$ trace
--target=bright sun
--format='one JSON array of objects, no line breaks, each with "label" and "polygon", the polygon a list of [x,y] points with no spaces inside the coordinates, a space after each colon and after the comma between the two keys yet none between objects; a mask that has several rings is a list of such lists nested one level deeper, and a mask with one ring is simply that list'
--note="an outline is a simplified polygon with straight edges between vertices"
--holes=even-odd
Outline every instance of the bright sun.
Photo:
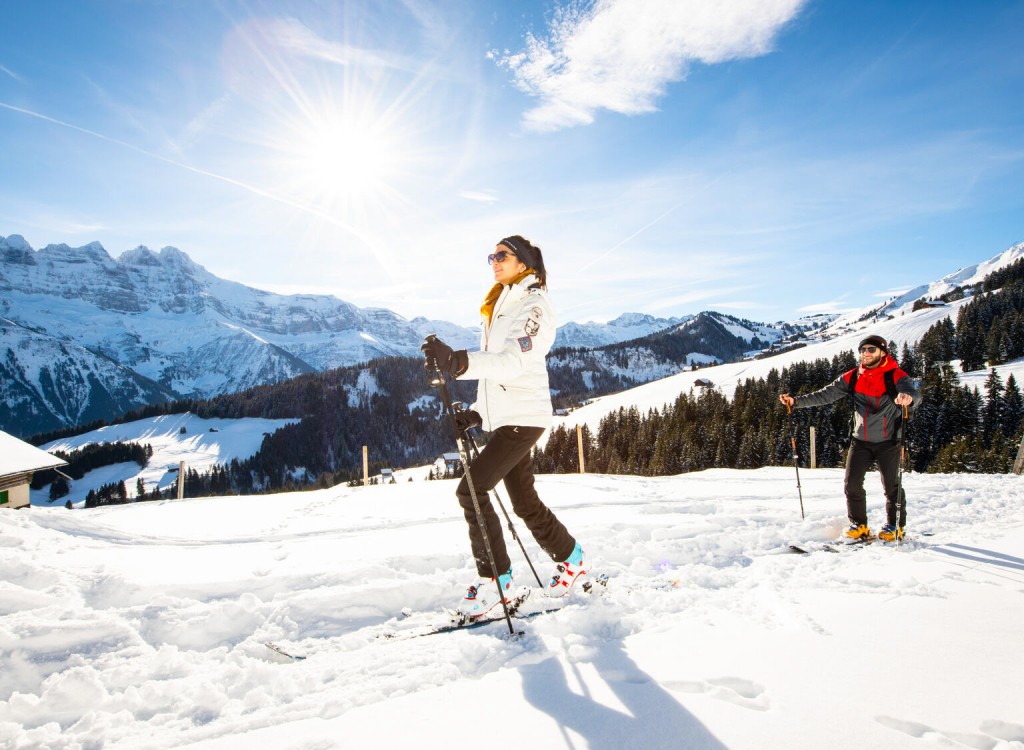
[{"label": "bright sun", "polygon": [[282,180],[289,192],[301,201],[315,204],[319,209],[346,214],[373,204],[384,204],[397,197],[404,159],[403,154],[407,149],[406,139],[387,123],[386,119],[371,110],[364,109],[362,115],[338,113],[307,115],[301,123],[294,123],[286,136],[281,165]]},{"label": "bright sun", "polygon": [[303,144],[298,144],[296,166],[301,174],[305,174],[313,190],[327,197],[345,198],[364,191],[376,193],[385,188],[394,175],[396,165],[394,161],[394,145],[389,143],[386,134],[376,131],[366,124],[349,120],[324,124],[308,134],[308,140]]}]

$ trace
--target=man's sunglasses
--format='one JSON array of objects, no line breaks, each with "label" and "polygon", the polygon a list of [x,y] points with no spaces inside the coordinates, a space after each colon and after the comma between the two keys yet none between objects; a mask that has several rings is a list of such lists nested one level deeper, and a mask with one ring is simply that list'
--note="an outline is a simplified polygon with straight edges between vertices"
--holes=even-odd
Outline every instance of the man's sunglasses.
[{"label": "man's sunglasses", "polygon": [[510,256],[514,258],[517,257],[513,252],[506,250],[501,250],[496,253],[490,254],[487,257],[488,265],[492,265],[496,262],[500,263]]},{"label": "man's sunglasses", "polygon": [[878,348],[874,346],[867,346],[859,348],[859,352],[862,354],[865,353],[873,354],[877,352]]}]

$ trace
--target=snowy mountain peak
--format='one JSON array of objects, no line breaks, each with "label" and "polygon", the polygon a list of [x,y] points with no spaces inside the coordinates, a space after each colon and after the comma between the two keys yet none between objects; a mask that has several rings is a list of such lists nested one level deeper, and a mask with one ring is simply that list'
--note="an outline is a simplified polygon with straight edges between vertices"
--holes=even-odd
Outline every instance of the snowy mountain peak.
[{"label": "snowy mountain peak", "polygon": [[160,250],[160,260],[164,265],[178,267],[191,273],[195,270],[206,270],[201,266],[194,262],[188,254],[172,246],[166,246]]},{"label": "snowy mountain peak", "polygon": [[1024,257],[1024,243],[1018,243],[983,262],[962,268],[939,279],[926,284],[922,284],[871,307],[859,309],[838,316],[828,328],[829,334],[840,334],[853,330],[860,330],[892,317],[911,312],[915,302],[921,299],[936,299],[952,291],[958,287],[966,287],[980,282],[988,275],[1015,262]]},{"label": "snowy mountain peak", "polygon": [[648,314],[633,312],[628,312],[621,315],[615,319],[610,321],[609,325],[616,326],[625,327],[643,325],[647,325],[658,320],[653,316]]},{"label": "snowy mountain peak", "polygon": [[20,404],[0,421],[0,428],[22,435],[80,423],[79,415],[106,419],[148,403],[182,397],[208,397],[287,379],[308,372],[354,364],[383,356],[418,356],[424,330],[441,332],[450,344],[465,348],[476,342],[477,331],[438,321],[409,320],[382,308],[362,309],[329,295],[278,295],[216,277],[176,247],[163,247],[158,253],[141,244],[113,259],[98,241],[77,248],[55,243],[36,251],[18,234],[0,240],[0,316],[12,322],[0,332],[0,403]]},{"label": "snowy mountain peak", "polygon": [[117,258],[117,262],[128,265],[151,266],[160,266],[160,257],[144,245],[140,245],[135,248],[124,252]]},{"label": "snowy mountain peak", "polygon": [[569,347],[588,348],[604,346],[646,336],[679,325],[693,316],[687,316],[680,318],[658,318],[648,314],[633,312],[627,312],[606,323],[589,322],[585,323],[568,322],[558,328],[555,344],[555,348]]},{"label": "snowy mountain peak", "polygon": [[32,248],[22,235],[13,234],[6,237],[0,237],[0,251],[7,249],[22,252],[26,251],[31,252]]},{"label": "snowy mountain peak", "polygon": [[52,244],[45,246],[36,252],[37,258],[44,258],[53,262],[82,263],[91,261],[102,264],[111,264],[113,260],[100,242],[92,242],[78,248],[73,248],[64,243]]}]

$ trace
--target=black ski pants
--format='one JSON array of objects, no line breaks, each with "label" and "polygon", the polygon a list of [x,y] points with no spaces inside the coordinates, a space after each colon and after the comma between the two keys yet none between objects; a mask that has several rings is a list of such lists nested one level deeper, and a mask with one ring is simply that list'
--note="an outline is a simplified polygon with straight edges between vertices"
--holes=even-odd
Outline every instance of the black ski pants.
[{"label": "black ski pants", "polygon": [[873,462],[877,462],[886,498],[886,509],[887,523],[895,526],[897,491],[900,495],[900,527],[905,527],[907,514],[905,494],[899,484],[900,447],[896,440],[892,440],[875,443],[853,439],[847,455],[844,486],[847,503],[848,517],[851,524],[867,525],[867,507],[864,486],[865,475]]},{"label": "black ski pants", "polygon": [[[490,440],[469,467],[469,472],[482,513],[499,575],[509,570],[511,566],[502,531],[501,521],[491,503],[489,492],[503,479],[513,510],[523,521],[542,549],[555,561],[565,560],[572,552],[576,542],[556,516],[541,501],[534,487],[531,450],[545,430],[537,427],[506,426],[496,429]],[[480,531],[466,477],[462,478],[456,492],[467,522],[472,552],[475,559],[478,574],[485,579],[493,576],[484,541]]]}]

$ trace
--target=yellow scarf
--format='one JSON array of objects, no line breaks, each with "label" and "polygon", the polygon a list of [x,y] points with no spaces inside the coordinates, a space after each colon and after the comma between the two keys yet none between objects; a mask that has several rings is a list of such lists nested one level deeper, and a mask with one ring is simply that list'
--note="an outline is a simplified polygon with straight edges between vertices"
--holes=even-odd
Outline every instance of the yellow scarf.
[{"label": "yellow scarf", "polygon": [[[480,309],[483,316],[486,320],[489,328],[495,304],[500,296],[503,289],[504,285],[500,283],[496,283],[487,294]],[[514,278],[510,285],[513,285],[518,283],[529,275],[537,273],[534,269],[529,268]]]}]

